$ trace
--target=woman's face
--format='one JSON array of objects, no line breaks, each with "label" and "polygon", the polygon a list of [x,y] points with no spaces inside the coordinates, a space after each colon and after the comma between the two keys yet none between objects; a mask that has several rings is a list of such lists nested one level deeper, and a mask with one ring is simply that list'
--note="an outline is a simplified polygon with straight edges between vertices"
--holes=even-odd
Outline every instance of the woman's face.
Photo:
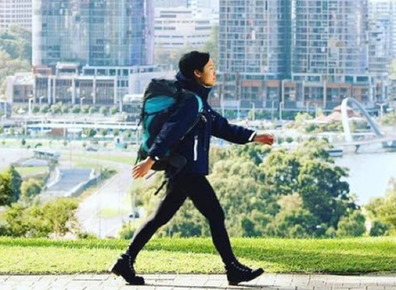
[{"label": "woman's face", "polygon": [[198,70],[195,70],[194,73],[195,80],[202,85],[210,87],[214,86],[216,83],[216,73],[213,61],[211,58],[204,67],[202,72]]}]

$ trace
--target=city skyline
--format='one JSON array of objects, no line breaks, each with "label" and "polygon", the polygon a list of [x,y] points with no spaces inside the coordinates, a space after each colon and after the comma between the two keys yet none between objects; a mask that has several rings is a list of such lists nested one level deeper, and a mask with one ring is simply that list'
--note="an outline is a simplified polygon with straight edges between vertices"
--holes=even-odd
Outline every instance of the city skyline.
[{"label": "city skyline", "polygon": [[[370,66],[375,56],[369,54],[370,28],[369,0],[328,0],[324,1],[308,0],[278,1],[274,0],[252,1],[229,1],[221,0],[220,5],[220,25],[219,29],[220,63],[219,84],[216,94],[220,99],[212,102],[227,101],[229,106],[240,106],[243,102],[247,107],[252,101],[256,107],[274,110],[282,105],[285,109],[298,110],[320,107],[327,111],[331,110],[347,97],[354,97],[371,109],[375,109],[377,103],[387,99],[390,84],[388,71],[378,75]],[[380,59],[382,68],[390,65],[390,57]],[[240,103],[232,102],[239,99]]]},{"label": "city skyline", "polygon": [[[396,29],[392,18],[396,0],[248,0],[233,1],[220,0],[218,45],[219,50],[218,85],[213,91],[211,103],[218,107],[222,101],[227,108],[249,107],[253,102],[256,108],[300,110],[305,108],[321,107],[330,111],[346,97],[355,97],[372,110],[376,103],[385,100],[393,90],[388,71],[394,46]],[[147,80],[140,71],[149,71],[145,69],[129,69],[131,67],[158,65],[153,63],[155,44],[157,49],[172,41],[178,44],[166,48],[176,51],[190,42],[199,48],[208,37],[211,23],[194,20],[192,16],[186,17],[195,27],[189,27],[194,30],[182,30],[184,19],[179,20],[179,11],[193,15],[198,7],[211,6],[215,1],[200,3],[194,0],[182,1],[186,5],[176,9],[154,7],[154,0],[123,0],[118,2],[104,0],[78,1],[77,0],[60,1],[33,0],[33,64],[35,77],[32,88],[34,99],[44,95],[38,89],[46,91],[48,95],[55,94],[55,90],[47,88],[65,86],[65,93],[77,89],[73,98],[71,95],[63,99],[79,101],[79,84],[84,82],[70,80],[65,83],[60,76],[54,75],[53,84],[50,82],[46,86],[36,81],[45,70],[45,66],[51,67],[53,74],[60,70],[64,74],[68,72],[64,68],[58,70],[56,65],[69,62],[73,73],[89,79],[90,91],[95,92],[98,88],[93,84],[100,79],[98,77],[108,77],[108,85],[115,94],[113,104],[125,94],[135,92],[135,88],[143,88]],[[146,80],[136,85],[136,75],[131,83],[129,76],[136,72]],[[10,81],[11,88],[6,91],[14,91],[13,82]],[[162,1],[164,7],[173,1]],[[157,69],[149,69],[151,75]],[[168,36],[166,30],[173,29]],[[74,64],[79,65],[76,72]],[[51,96],[54,101],[59,97]]]}]

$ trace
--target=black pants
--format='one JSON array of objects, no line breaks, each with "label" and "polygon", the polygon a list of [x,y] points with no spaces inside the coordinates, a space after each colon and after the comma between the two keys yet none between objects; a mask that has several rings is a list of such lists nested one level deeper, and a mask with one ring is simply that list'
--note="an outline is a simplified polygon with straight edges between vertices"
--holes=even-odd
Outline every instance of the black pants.
[{"label": "black pants", "polygon": [[207,179],[202,175],[180,174],[168,183],[166,193],[156,210],[140,228],[135,233],[132,239],[127,252],[131,257],[134,260],[140,251],[158,229],[169,221],[183,204],[187,197],[191,199],[194,205],[209,222],[213,242],[223,261],[227,265],[236,258],[232,251],[228,234],[226,230],[224,221],[225,219],[224,212],[214,191]]}]

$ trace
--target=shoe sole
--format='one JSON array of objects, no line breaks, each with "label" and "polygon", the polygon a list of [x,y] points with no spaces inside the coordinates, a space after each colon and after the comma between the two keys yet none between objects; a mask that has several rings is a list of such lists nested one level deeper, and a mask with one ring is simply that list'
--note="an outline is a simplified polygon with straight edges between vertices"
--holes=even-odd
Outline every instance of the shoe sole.
[{"label": "shoe sole", "polygon": [[[108,269],[108,272],[111,273],[115,274],[117,276],[121,276],[122,278],[122,275],[114,269],[116,263]],[[129,284],[127,285],[131,285],[140,286],[145,285],[145,283],[143,280],[143,284],[139,283],[131,283],[127,281],[125,281]]]},{"label": "shoe sole", "polygon": [[116,276],[120,276],[120,273],[119,273],[114,269],[117,262],[113,264],[108,270],[109,273],[111,274],[112,273],[116,275]]},{"label": "shoe sole", "polygon": [[248,280],[234,281],[228,281],[229,285],[234,286],[235,286],[242,282],[246,282],[251,281],[255,279],[264,273],[264,270],[261,269],[261,271],[258,271],[253,278]]}]

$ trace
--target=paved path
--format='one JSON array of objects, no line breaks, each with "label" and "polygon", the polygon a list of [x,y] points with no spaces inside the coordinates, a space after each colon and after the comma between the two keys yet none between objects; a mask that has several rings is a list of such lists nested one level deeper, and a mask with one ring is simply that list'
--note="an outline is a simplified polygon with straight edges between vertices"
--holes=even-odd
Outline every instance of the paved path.
[{"label": "paved path", "polygon": [[[118,173],[99,187],[98,190],[84,200],[80,204],[76,215],[84,231],[94,234],[101,238],[111,237],[115,237],[122,226],[122,224],[130,220],[129,216],[132,211],[132,207],[129,195],[129,189],[133,181],[130,171],[131,170],[131,166],[126,165],[113,162],[103,161],[102,164],[109,164],[118,169]],[[111,217],[102,217],[101,214],[102,210],[108,210],[119,213]],[[92,162],[92,159],[83,159],[91,162]]]},{"label": "paved path", "polygon": [[253,281],[236,286],[228,286],[225,275],[173,275],[169,274],[163,275],[143,275],[146,281],[146,286],[134,286],[126,285],[122,278],[107,274],[103,275],[50,275],[14,276],[0,275],[0,290],[23,290],[27,289],[32,290],[60,289],[81,290],[99,290],[103,289],[116,290],[195,290],[202,289],[207,290],[216,289],[252,289],[275,290],[341,290],[396,290],[396,275],[388,276],[344,276],[322,275],[289,275],[265,274]]}]

